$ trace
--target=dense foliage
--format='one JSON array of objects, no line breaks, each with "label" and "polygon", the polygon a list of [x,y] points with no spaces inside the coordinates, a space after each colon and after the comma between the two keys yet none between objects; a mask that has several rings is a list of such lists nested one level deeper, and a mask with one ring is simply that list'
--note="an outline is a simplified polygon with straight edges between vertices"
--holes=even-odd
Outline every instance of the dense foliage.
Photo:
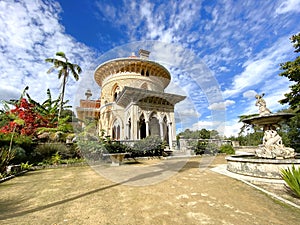
[{"label": "dense foliage", "polygon": [[187,129],[183,132],[182,132],[177,135],[178,139],[179,137],[187,139],[218,139],[219,137],[219,135],[217,131],[215,130],[209,130],[202,128],[204,129],[194,131]]},{"label": "dense foliage", "polygon": [[239,136],[235,137],[230,137],[228,138],[232,141],[238,141],[238,143],[242,146],[257,146],[261,144],[262,144],[262,139],[264,134],[262,130],[257,130],[255,131],[250,133],[250,132],[246,134],[240,134]]},{"label": "dense foliage", "polygon": [[[74,153],[73,147],[64,145],[64,143],[69,132],[72,132],[72,125],[69,124],[69,116],[63,117],[58,121],[57,119],[58,109],[57,101],[58,103],[60,99],[52,100],[51,94],[49,90],[47,90],[48,99],[41,104],[31,98],[26,92],[28,88],[27,86],[18,100],[12,100],[3,102],[4,108],[0,112],[0,151],[2,166],[3,169],[9,164],[20,164],[28,161],[31,163],[37,163],[49,160],[55,154],[60,154],[63,160],[67,157],[79,157],[78,153]],[[42,147],[42,145],[49,145],[48,149],[46,152],[47,147]],[[47,137],[48,138],[41,138],[41,134]],[[44,143],[41,142],[51,142],[42,144]]]},{"label": "dense foliage", "polygon": [[[300,56],[297,56],[295,60],[293,61],[289,61],[281,64],[281,69],[284,70],[280,75],[281,76],[287,77],[290,81],[294,82],[290,87],[290,92],[285,94],[285,98],[279,101],[283,104],[288,103],[292,109],[296,110],[298,113],[300,110]],[[291,42],[294,43],[293,45],[295,49],[294,53],[300,53],[300,33],[296,34],[298,35],[293,35],[291,38]]]},{"label": "dense foliage", "polygon": [[235,151],[232,145],[228,144],[224,144],[226,145],[222,145],[220,148],[220,153],[223,153],[228,155],[235,154]]}]

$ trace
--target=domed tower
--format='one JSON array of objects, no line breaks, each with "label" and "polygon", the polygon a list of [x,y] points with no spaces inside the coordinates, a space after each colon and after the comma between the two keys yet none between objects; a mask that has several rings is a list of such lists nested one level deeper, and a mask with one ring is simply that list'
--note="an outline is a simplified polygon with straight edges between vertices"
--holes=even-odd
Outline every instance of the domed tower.
[{"label": "domed tower", "polygon": [[186,97],[182,96],[163,92],[170,82],[171,76],[168,70],[158,63],[149,60],[149,56],[150,52],[145,50],[139,50],[139,57],[133,56],[126,58],[119,58],[108,61],[98,66],[94,75],[95,80],[101,89],[100,99],[99,120],[99,129],[105,131],[113,140],[132,141],[139,140],[150,135],[155,135],[159,136],[168,143],[171,150],[173,145],[172,143],[176,141],[176,131],[174,115],[174,105]]}]

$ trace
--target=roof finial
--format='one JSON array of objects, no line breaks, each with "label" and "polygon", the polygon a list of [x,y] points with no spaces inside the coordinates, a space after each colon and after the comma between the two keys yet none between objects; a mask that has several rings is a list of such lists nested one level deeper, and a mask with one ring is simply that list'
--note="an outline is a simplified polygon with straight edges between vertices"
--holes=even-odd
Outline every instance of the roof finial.
[{"label": "roof finial", "polygon": [[92,93],[90,89],[87,89],[86,93],[85,91],[86,100],[90,100],[89,99],[92,95]]},{"label": "roof finial", "polygon": [[145,50],[141,49],[139,51],[139,55],[141,59],[149,59],[149,57],[150,51]]}]

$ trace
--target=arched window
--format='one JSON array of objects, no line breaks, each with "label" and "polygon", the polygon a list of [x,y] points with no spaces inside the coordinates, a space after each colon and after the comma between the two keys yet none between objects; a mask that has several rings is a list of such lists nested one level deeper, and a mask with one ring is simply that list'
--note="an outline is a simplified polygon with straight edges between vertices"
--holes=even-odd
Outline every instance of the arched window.
[{"label": "arched window", "polygon": [[114,95],[114,100],[115,102],[118,97],[118,92],[115,92]]},{"label": "arched window", "polygon": [[113,101],[116,101],[119,96],[119,95],[121,91],[120,87],[116,84],[115,84],[112,91],[113,99]]}]

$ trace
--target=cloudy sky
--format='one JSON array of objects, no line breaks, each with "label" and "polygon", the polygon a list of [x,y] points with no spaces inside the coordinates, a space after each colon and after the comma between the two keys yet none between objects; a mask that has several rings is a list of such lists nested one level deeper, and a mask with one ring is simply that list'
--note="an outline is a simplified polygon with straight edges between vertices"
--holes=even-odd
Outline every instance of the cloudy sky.
[{"label": "cloudy sky", "polygon": [[288,106],[282,106],[278,102],[289,89],[290,82],[285,78],[278,76],[280,72],[280,63],[291,60],[296,57],[289,39],[292,35],[300,32],[300,0],[268,0],[262,1],[246,0],[232,1],[228,0],[206,1],[197,0],[165,1],[131,0],[93,0],[87,1],[75,0],[71,1],[63,0],[0,0],[0,99],[5,100],[19,97],[25,86],[29,85],[29,94],[35,99],[41,101],[45,100],[47,87],[55,95],[59,94],[60,84],[56,73],[46,74],[51,65],[44,62],[45,58],[53,58],[57,51],[64,51],[71,62],[79,64],[83,70],[80,81],[76,83],[71,77],[68,81],[66,97],[75,107],[87,87],[93,89],[93,99],[99,98],[100,90],[93,81],[93,71],[101,62],[114,57],[126,57],[129,53],[143,48],[151,50],[150,59],[157,61],[166,66],[172,72],[172,82],[166,91],[186,95],[187,99],[176,107],[177,120],[181,122],[177,130],[208,128],[217,128],[224,131],[226,136],[238,133],[241,124],[237,123],[238,115],[255,113],[259,110],[254,106],[256,93],[264,93],[269,109],[274,112]]}]

